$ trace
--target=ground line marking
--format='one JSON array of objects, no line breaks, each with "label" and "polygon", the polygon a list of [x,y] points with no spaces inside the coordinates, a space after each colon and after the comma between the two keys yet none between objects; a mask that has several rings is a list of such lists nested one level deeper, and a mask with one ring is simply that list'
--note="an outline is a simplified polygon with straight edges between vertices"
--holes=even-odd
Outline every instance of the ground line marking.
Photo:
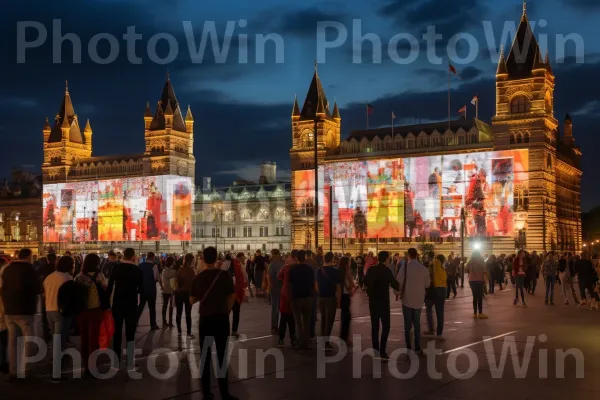
[{"label": "ground line marking", "polygon": [[440,353],[442,354],[446,354],[461,350],[467,348],[471,347],[475,345],[490,341],[496,339],[518,332],[516,331],[512,331],[493,337],[492,337],[479,341],[466,345],[458,347],[454,349],[448,350],[444,352]]}]

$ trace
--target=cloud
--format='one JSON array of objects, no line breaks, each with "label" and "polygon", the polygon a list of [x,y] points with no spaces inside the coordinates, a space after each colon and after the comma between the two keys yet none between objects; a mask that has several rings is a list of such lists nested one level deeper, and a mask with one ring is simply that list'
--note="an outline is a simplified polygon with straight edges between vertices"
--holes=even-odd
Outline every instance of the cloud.
[{"label": "cloud", "polygon": [[18,107],[33,108],[38,104],[36,100],[31,98],[15,97],[2,97],[0,100],[0,104],[4,108],[14,108]]},{"label": "cloud", "polygon": [[583,10],[599,10],[600,8],[600,2],[597,0],[563,0],[563,2],[567,5]]},{"label": "cloud", "polygon": [[316,37],[318,22],[331,21],[349,23],[352,18],[350,15],[338,10],[330,12],[316,7],[301,9],[278,8],[269,12],[264,13],[251,24],[255,24],[267,26],[270,31],[283,35],[289,35],[312,38]]},{"label": "cloud", "polygon": [[[431,77],[437,80],[447,80],[448,75],[447,66],[445,65],[440,68],[434,68],[426,67],[417,69],[415,72],[418,75],[426,75]],[[459,71],[460,76],[463,81],[469,81],[474,79],[480,76],[483,71],[475,67],[469,66]]]}]

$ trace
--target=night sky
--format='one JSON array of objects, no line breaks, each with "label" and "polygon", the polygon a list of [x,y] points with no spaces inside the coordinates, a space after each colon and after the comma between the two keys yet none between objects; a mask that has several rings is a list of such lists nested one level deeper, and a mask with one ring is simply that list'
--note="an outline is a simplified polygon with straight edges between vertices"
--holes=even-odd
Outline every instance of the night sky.
[{"label": "night sky", "polygon": [[[125,154],[143,152],[144,110],[148,100],[154,110],[168,70],[182,109],[191,105],[195,120],[196,177],[211,176],[216,184],[227,184],[238,178],[257,180],[260,160],[277,161],[280,179],[289,176],[290,118],[294,95],[298,95],[301,107],[312,76],[316,50],[317,21],[337,21],[347,26],[348,38],[343,46],[326,51],[326,61],[319,64],[319,73],[330,102],[337,101],[341,107],[343,138],[352,130],[365,128],[365,103],[373,104],[375,112],[370,118],[370,127],[390,125],[392,111],[397,115],[396,124],[445,120],[447,116],[447,41],[455,33],[466,32],[478,39],[479,50],[471,63],[454,62],[463,80],[453,79],[452,114],[478,93],[480,100],[480,118],[488,122],[494,112],[496,57],[490,56],[489,45],[497,55],[505,20],[517,24],[523,9],[519,0],[347,0],[343,1],[227,0],[214,1],[196,0],[24,0],[6,5],[0,18],[2,77],[0,87],[0,176],[8,176],[12,167],[40,171],[42,156],[42,127],[47,116],[52,123],[61,103],[66,79],[82,129],[88,117],[92,122],[94,155]],[[527,11],[530,21],[547,20],[547,26],[534,28],[535,34],[547,34],[550,58],[556,78],[555,116],[562,122],[567,111],[572,114],[576,144],[582,147],[584,176],[582,205],[585,210],[600,203],[600,187],[593,163],[600,119],[600,43],[597,39],[600,4],[597,0],[539,0],[527,2]],[[437,65],[429,63],[424,45],[416,61],[406,66],[392,62],[386,50],[393,35],[407,32],[420,38],[430,24],[443,36],[434,50],[443,61]],[[216,63],[209,41],[202,64],[192,62],[182,21],[190,21],[198,45],[205,21],[213,21],[222,44],[228,21],[236,22],[226,62]],[[25,51],[25,63],[17,63],[17,27],[19,21],[37,21],[47,29],[47,40],[43,46]],[[118,39],[119,51],[115,62],[103,65],[92,62],[87,49],[91,38],[98,33],[110,33]],[[175,61],[162,65],[150,61],[146,47],[151,36],[162,33],[174,36],[180,49]],[[82,41],[81,63],[73,63],[73,46],[66,40],[62,46],[62,63],[53,63],[53,19],[61,19],[62,34],[75,33]],[[264,64],[255,63],[256,34],[278,33],[284,40],[283,63],[277,63],[273,43],[267,44]],[[556,34],[580,34],[584,44],[584,62],[577,62],[573,43],[568,44],[564,55],[556,54]],[[352,19],[361,19],[362,34],[375,33],[381,38],[382,47],[373,51],[373,46],[365,41],[361,52],[353,48]],[[136,42],[136,55],[142,59],[141,65],[129,62],[123,36],[131,25],[142,38]],[[486,42],[482,21],[491,21],[495,42]],[[157,55],[166,57],[169,50],[164,39],[157,44]],[[101,58],[109,54],[106,39],[97,46]],[[398,56],[407,57],[407,41],[401,41]],[[457,54],[464,57],[469,50],[461,41]],[[240,63],[239,52],[248,52],[248,63]],[[37,34],[29,28],[26,40],[34,40]],[[363,64],[353,64],[353,56],[362,55]],[[372,54],[381,57],[381,63],[372,63]],[[247,46],[240,37],[240,33],[248,35]],[[244,28],[237,22],[242,19],[248,22]],[[474,108],[469,105],[469,115],[474,116]]]}]

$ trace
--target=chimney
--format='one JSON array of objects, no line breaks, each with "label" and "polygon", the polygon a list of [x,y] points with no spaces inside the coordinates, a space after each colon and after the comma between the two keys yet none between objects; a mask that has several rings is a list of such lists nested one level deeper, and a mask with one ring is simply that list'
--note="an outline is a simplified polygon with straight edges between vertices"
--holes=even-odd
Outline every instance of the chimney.
[{"label": "chimney", "polygon": [[276,163],[268,161],[263,161],[261,165],[261,175],[259,179],[259,184],[271,184],[276,182]]},{"label": "chimney", "polygon": [[202,180],[202,189],[205,190],[210,190],[211,188],[211,177],[203,177]]}]

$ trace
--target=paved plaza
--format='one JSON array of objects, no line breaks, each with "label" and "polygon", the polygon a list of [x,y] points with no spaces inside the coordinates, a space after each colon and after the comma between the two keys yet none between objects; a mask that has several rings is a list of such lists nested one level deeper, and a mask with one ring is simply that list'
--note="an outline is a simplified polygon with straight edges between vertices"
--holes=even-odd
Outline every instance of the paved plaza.
[{"label": "paved plaza", "polygon": [[[271,354],[262,361],[265,350],[277,351],[276,337],[270,335],[270,308],[264,299],[253,298],[242,306],[240,330],[247,339],[236,342],[232,352],[230,370],[231,393],[241,399],[312,399],[339,398],[368,399],[468,399],[479,400],[508,399],[512,400],[591,399],[600,397],[600,312],[562,305],[562,296],[558,294],[555,306],[544,306],[542,290],[528,298],[529,308],[512,306],[513,288],[485,297],[483,310],[490,316],[488,320],[473,320],[470,289],[460,289],[458,298],[446,302],[445,341],[434,341],[441,354],[412,359],[404,354],[394,360],[394,351],[405,346],[400,302],[392,301],[392,327],[388,348],[392,360],[381,363],[366,355],[360,359],[358,351],[370,348],[370,324],[365,293],[359,292],[353,299],[352,333],[356,335],[353,348],[339,362],[324,364],[323,354],[316,351],[301,353],[291,350],[287,340],[280,360]],[[142,379],[135,379],[122,372],[111,380],[71,379],[61,384],[52,384],[50,379],[51,365],[48,361],[35,366],[36,377],[14,384],[0,380],[1,399],[49,398],[126,399],[201,399],[198,365],[200,350],[197,338],[192,340],[178,339],[176,329],[165,329],[150,332],[147,311],[138,330],[136,346],[142,350],[137,359]],[[513,356],[509,354],[503,372],[495,368],[501,361],[502,348],[513,340],[517,353]],[[581,362],[568,355],[565,362],[558,360],[556,352],[576,349],[584,355]],[[178,371],[166,380],[153,377],[149,370],[166,373],[169,365]],[[171,354],[157,355],[156,349],[171,349]],[[194,314],[194,332],[197,336],[197,314]],[[425,349],[432,338],[424,338],[422,345]],[[339,320],[334,327],[334,333],[339,332]],[[524,359],[530,363],[520,370]],[[424,312],[421,327],[426,326]],[[215,386],[215,397],[219,399],[218,390]],[[327,356],[337,357],[335,352]],[[469,374],[461,379],[460,374]]]}]

